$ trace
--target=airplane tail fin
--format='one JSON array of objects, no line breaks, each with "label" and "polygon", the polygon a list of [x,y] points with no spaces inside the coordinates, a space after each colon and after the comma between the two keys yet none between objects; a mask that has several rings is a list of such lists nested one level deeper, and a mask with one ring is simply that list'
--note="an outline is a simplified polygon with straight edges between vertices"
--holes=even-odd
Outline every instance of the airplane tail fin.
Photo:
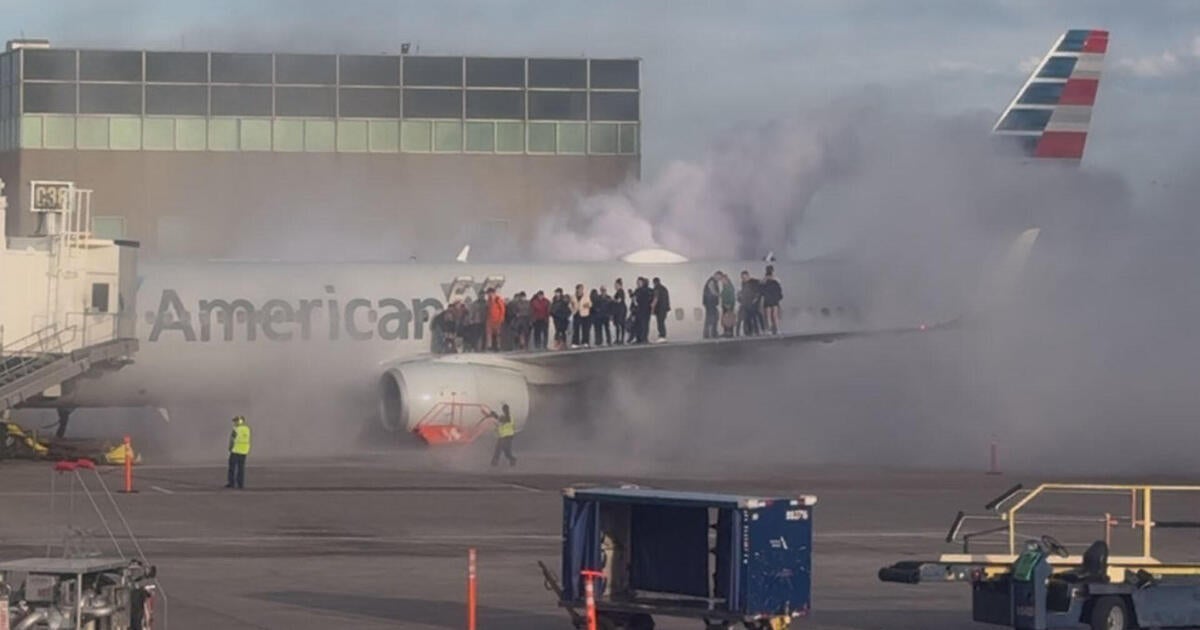
[{"label": "airplane tail fin", "polygon": [[1105,30],[1072,29],[1061,35],[1050,50],[1041,60],[995,124],[993,134],[1016,140],[1028,156],[1078,161],[1082,158],[1109,38],[1109,32]]}]

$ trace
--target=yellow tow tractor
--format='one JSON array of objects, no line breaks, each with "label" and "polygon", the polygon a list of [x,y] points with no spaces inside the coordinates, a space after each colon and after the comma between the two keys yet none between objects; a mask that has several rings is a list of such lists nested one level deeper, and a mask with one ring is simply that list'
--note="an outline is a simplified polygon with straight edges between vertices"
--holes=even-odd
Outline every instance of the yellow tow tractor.
[{"label": "yellow tow tractor", "polygon": [[[125,447],[123,440],[58,438],[53,436],[39,435],[37,431],[31,431],[13,422],[0,419],[0,461],[7,459],[46,459],[50,460],[89,459],[97,463],[111,465],[122,465],[125,461]],[[140,453],[132,452],[133,463],[141,463]]]}]

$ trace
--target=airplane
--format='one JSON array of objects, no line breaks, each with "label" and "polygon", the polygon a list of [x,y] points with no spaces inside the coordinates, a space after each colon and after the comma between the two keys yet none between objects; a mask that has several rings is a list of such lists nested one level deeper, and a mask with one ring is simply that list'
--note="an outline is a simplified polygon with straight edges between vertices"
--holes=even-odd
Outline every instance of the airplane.
[{"label": "airplane", "polygon": [[[57,407],[64,427],[64,410],[80,407],[149,407],[163,409],[221,398],[234,401],[251,399],[264,380],[317,363],[329,364],[341,384],[376,397],[379,426],[390,432],[418,432],[431,425],[442,435],[422,434],[426,441],[456,441],[459,424],[433,422],[458,406],[471,406],[478,415],[508,403],[517,431],[525,428],[533,388],[566,385],[617,370],[622,365],[672,353],[701,356],[756,344],[790,345],[833,341],[850,337],[923,331],[941,325],[930,322],[892,328],[872,328],[860,295],[847,287],[845,266],[833,261],[773,262],[784,289],[784,333],[777,336],[702,340],[702,285],[718,269],[735,279],[743,269],[759,277],[764,261],[695,262],[663,249],[642,250],[610,263],[469,264],[469,246],[450,264],[227,262],[144,264],[138,293],[128,299],[128,313],[137,317],[140,349],[133,363],[119,370],[66,384],[60,397],[36,402],[36,406]],[[637,277],[658,277],[671,290],[670,343],[536,352],[432,354],[430,320],[449,303],[491,287],[508,297],[520,290],[553,292],[558,286],[570,293],[577,283],[593,288],[622,277],[628,290]],[[1106,30],[1070,30],[1059,37],[997,121],[994,133],[1019,140],[1030,156],[1073,161],[1081,158],[1108,37]],[[1012,284],[1038,233],[1032,230],[1020,235],[996,270],[1000,282]]]}]

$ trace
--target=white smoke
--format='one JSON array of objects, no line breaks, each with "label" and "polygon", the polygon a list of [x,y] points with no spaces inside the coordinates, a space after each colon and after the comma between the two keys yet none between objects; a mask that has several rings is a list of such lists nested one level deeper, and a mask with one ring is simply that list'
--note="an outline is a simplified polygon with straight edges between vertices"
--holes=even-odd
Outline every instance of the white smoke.
[{"label": "white smoke", "polygon": [[651,182],[630,182],[617,192],[582,199],[572,208],[561,211],[539,225],[533,249],[542,258],[603,260],[643,247],[666,247],[690,256],[717,258],[759,257],[767,252],[763,246],[793,232],[813,196],[823,184],[837,179],[853,166],[857,139],[844,124],[826,124],[840,117],[829,111],[821,113],[817,121],[801,117],[734,129],[721,136],[704,155],[695,160],[670,162]]}]

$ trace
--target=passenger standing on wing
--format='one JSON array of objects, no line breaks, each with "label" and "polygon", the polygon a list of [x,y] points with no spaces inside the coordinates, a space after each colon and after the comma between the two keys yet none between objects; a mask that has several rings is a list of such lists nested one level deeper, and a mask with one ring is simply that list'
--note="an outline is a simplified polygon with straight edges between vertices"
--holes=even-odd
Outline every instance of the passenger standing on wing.
[{"label": "passenger standing on wing", "polygon": [[780,304],[783,298],[781,285],[774,275],[774,265],[767,265],[761,287],[762,291],[762,303],[766,321],[765,325],[769,328],[772,335],[779,335]]},{"label": "passenger standing on wing", "polygon": [[484,292],[480,291],[476,299],[470,305],[468,320],[468,325],[470,341],[468,342],[469,350],[475,352],[482,351],[485,338],[485,327],[488,311],[488,303],[487,298]]},{"label": "passenger standing on wing", "polygon": [[488,351],[498,352],[500,332],[506,318],[506,306],[504,301],[497,293],[494,288],[487,288],[487,314],[485,346]]},{"label": "passenger standing on wing", "polygon": [[528,349],[529,338],[532,325],[532,313],[530,301],[526,297],[526,293],[522,291],[515,296],[512,304],[513,310],[513,348],[523,350]]},{"label": "passenger standing on wing", "polygon": [[516,459],[512,452],[512,444],[515,433],[515,426],[513,422],[508,404],[504,403],[502,407],[502,412],[499,416],[493,411],[489,411],[486,416],[497,420],[496,432],[497,440],[491,464],[494,467],[498,465],[502,453],[508,459],[510,467],[516,465]]},{"label": "passenger standing on wing", "polygon": [[550,302],[545,296],[543,291],[538,290],[530,301],[532,323],[533,349],[538,350],[545,350],[547,346],[550,311]]},{"label": "passenger standing on wing", "polygon": [[613,323],[615,330],[615,343],[622,346],[625,342],[625,335],[627,328],[627,323],[626,319],[628,314],[626,303],[626,296],[623,286],[622,278],[617,278],[614,283],[614,291],[610,305],[610,318]]},{"label": "passenger standing on wing", "polygon": [[232,419],[233,427],[229,442],[229,456],[226,488],[244,489],[244,485],[246,460],[251,450],[251,431],[243,416],[237,416]]},{"label": "passenger standing on wing", "polygon": [[721,287],[719,279],[719,272],[715,272],[706,282],[703,289],[702,302],[704,309],[704,321],[703,338],[708,339],[718,337],[717,333],[721,295]]},{"label": "passenger standing on wing", "polygon": [[601,285],[598,292],[594,291],[592,296],[593,304],[593,324],[595,341],[597,346],[612,345],[612,336],[609,324],[612,306],[612,300],[605,287]]},{"label": "passenger standing on wing", "polygon": [[443,354],[448,352],[446,345],[446,329],[449,310],[443,309],[433,316],[430,322],[430,350],[432,354]]},{"label": "passenger standing on wing", "polygon": [[653,298],[653,291],[649,287],[647,279],[640,276],[637,280],[637,287],[633,292],[631,308],[634,316],[634,342],[641,344],[647,343],[648,339],[650,317]]},{"label": "passenger standing on wing", "polygon": [[583,284],[577,284],[574,296],[574,304],[575,306],[573,328],[573,347],[590,347],[590,335],[592,302]]},{"label": "passenger standing on wing", "polygon": [[653,287],[652,310],[657,322],[657,343],[662,343],[666,341],[667,333],[665,321],[671,310],[669,291],[661,282],[659,277],[653,278]]},{"label": "passenger standing on wing", "polygon": [[722,271],[718,271],[721,288],[721,321],[724,337],[733,337],[738,321],[736,310],[737,305],[736,294],[732,280]]},{"label": "passenger standing on wing", "polygon": [[759,320],[757,311],[760,300],[759,282],[751,277],[748,271],[744,270],[740,274],[742,285],[738,297],[740,305],[740,318],[742,326],[742,333],[746,336],[753,336],[759,334],[758,322]]},{"label": "passenger standing on wing", "polygon": [[550,313],[554,320],[555,334],[555,348],[561,350],[566,348],[568,336],[570,328],[570,322],[572,311],[570,300],[564,293],[562,288],[556,288],[550,308]]}]

